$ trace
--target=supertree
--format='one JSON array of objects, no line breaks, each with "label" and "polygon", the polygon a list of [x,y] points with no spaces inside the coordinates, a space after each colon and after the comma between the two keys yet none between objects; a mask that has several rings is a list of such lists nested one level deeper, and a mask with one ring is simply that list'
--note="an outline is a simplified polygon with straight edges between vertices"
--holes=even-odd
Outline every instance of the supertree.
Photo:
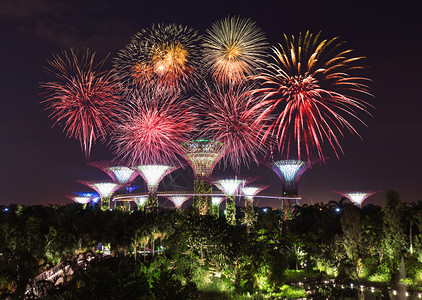
[{"label": "supertree", "polygon": [[245,186],[240,189],[245,199],[245,207],[244,211],[245,215],[243,220],[242,222],[247,228],[247,234],[251,233],[250,232],[251,227],[253,226],[257,219],[257,217],[254,211],[253,204],[254,198],[256,194],[257,194],[268,187],[269,186]]},{"label": "supertree", "polygon": [[190,140],[196,118],[193,112],[192,113],[189,99],[184,99],[178,94],[163,93],[155,90],[151,90],[144,93],[136,93],[132,94],[131,102],[122,112],[123,116],[121,122],[117,125],[117,129],[113,138],[115,144],[113,146],[115,154],[120,157],[130,166],[141,164],[168,164],[176,162],[180,162],[179,157],[183,156],[184,152],[184,148],[182,144]]},{"label": "supertree", "polygon": [[63,51],[61,55],[53,55],[53,59],[48,61],[48,66],[45,67],[46,72],[55,79],[54,81],[42,83],[41,86],[45,91],[45,97],[46,109],[51,110],[50,117],[55,120],[54,124],[60,124],[67,136],[77,139],[80,143],[86,158],[89,158],[92,145],[98,138],[104,139],[108,130],[114,130],[114,125],[118,115],[120,86],[118,82],[112,79],[110,73],[100,71],[104,61],[97,64],[93,63],[95,55],[88,48],[81,53],[72,49],[68,51]]},{"label": "supertree", "polygon": [[218,217],[219,215],[219,207],[221,203],[225,198],[224,196],[213,196],[212,195],[211,200],[213,207],[213,212],[214,216]]},{"label": "supertree", "polygon": [[206,85],[199,95],[199,99],[197,111],[201,119],[200,127],[202,136],[209,137],[217,142],[222,143],[224,152],[223,160],[225,164],[229,163],[236,171],[242,163],[248,165],[250,160],[252,160],[258,163],[257,154],[263,151],[262,136],[266,129],[266,123],[267,119],[260,117],[264,111],[261,103],[258,98],[250,93],[250,85],[223,87],[218,85],[214,85],[212,90],[210,86]]},{"label": "supertree", "polygon": [[369,105],[360,98],[364,96],[371,96],[367,84],[368,78],[353,75],[355,70],[363,69],[361,63],[363,57],[357,57],[352,54],[352,50],[344,49],[343,44],[338,38],[320,40],[320,34],[307,33],[299,34],[298,38],[285,36],[285,41],[272,49],[271,61],[260,75],[256,77],[261,83],[261,87],[254,92],[265,94],[264,100],[266,107],[263,117],[269,114],[277,115],[266,136],[275,138],[278,148],[282,153],[286,152],[288,156],[296,147],[298,158],[304,160],[314,156],[314,151],[323,160],[323,144],[328,143],[339,159],[339,152],[343,153],[338,136],[344,136],[345,129],[353,134],[359,135],[350,120],[355,120],[364,124],[357,114],[361,111],[368,113],[367,109]]},{"label": "supertree", "polygon": [[214,23],[210,29],[206,30],[203,44],[202,42],[204,67],[207,73],[219,83],[224,83],[235,84],[243,81],[250,75],[255,74],[258,69],[263,66],[263,61],[266,57],[268,46],[264,33],[261,30],[252,20],[239,17],[228,17]]},{"label": "supertree", "polygon": [[66,195],[66,197],[72,200],[77,203],[82,204],[84,208],[85,208],[90,201],[98,195],[95,193],[91,193],[87,192],[83,193],[78,192],[71,195]]},{"label": "supertree", "polygon": [[139,209],[143,209],[148,199],[148,196],[147,195],[143,196],[143,195],[141,196],[133,196],[132,199],[136,204],[138,208]]},{"label": "supertree", "polygon": [[168,199],[172,202],[173,202],[177,210],[181,210],[181,207],[185,201],[187,201],[192,196],[184,195],[174,195],[170,196],[167,196]]},{"label": "supertree", "polygon": [[78,181],[78,182],[87,186],[93,189],[100,195],[101,199],[101,208],[102,210],[106,210],[110,209],[110,199],[112,195],[120,186],[119,184],[112,182],[102,182],[82,181]]},{"label": "supertree", "polygon": [[194,173],[195,178],[194,181],[194,194],[200,194],[200,196],[194,196],[194,204],[202,215],[212,213],[212,205],[210,196],[205,196],[203,195],[212,193],[212,185],[210,181],[213,170],[218,161],[223,157],[224,152],[222,143],[211,140],[194,140],[183,144],[185,151],[185,157],[190,164]]},{"label": "supertree", "polygon": [[134,170],[125,166],[117,165],[111,164],[113,163],[102,161],[104,162],[89,162],[88,165],[95,167],[101,170],[107,174],[113,181],[113,182],[117,183],[122,186],[130,185],[132,181],[138,176],[137,172]]},{"label": "supertree", "polygon": [[236,192],[238,191],[241,186],[245,184],[245,180],[239,179],[221,179],[214,182],[217,186],[226,196],[226,216],[227,222],[231,225],[236,225],[236,217],[235,196]]},{"label": "supertree", "polygon": [[356,206],[361,207],[363,202],[364,201],[369,197],[379,192],[380,191],[347,191],[341,192],[335,191],[335,193],[339,194],[345,197],[355,204]]},{"label": "supertree", "polygon": [[152,85],[156,88],[170,90],[186,90],[189,86],[196,78],[198,74],[200,52],[199,45],[200,36],[197,31],[185,26],[174,24],[155,24],[148,28],[142,29],[136,33],[129,44],[123,49],[119,51],[117,57],[113,60],[114,74],[129,90],[134,89],[143,89]]},{"label": "supertree", "polygon": [[291,219],[293,211],[294,204],[297,204],[300,198],[298,195],[298,182],[301,176],[311,165],[311,163],[298,160],[280,160],[271,163],[270,165],[274,171],[279,177],[282,182],[283,196],[281,205],[281,209],[284,214],[283,220]]},{"label": "supertree", "polygon": [[166,165],[139,165],[135,167],[139,172],[139,173],[147,184],[148,190],[148,197],[146,205],[147,212],[152,212],[158,210],[158,197],[156,193],[160,182],[166,175],[177,169],[178,168]]}]

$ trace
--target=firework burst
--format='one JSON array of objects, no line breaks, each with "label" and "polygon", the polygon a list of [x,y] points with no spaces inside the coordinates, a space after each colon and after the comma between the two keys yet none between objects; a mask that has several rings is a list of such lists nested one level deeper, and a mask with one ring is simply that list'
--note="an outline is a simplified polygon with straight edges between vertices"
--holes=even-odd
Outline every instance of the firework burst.
[{"label": "firework burst", "polygon": [[119,51],[118,55],[114,60],[114,69],[116,77],[122,82],[129,86],[141,89],[148,85],[152,84],[163,89],[186,89],[195,77],[198,68],[199,46],[200,37],[197,31],[190,28],[175,24],[163,25],[157,24],[147,29],[143,29],[135,35],[130,43],[123,49]]},{"label": "firework burst", "polygon": [[305,154],[310,160],[315,151],[320,158],[324,160],[323,149],[323,143],[328,143],[338,157],[343,151],[339,141],[339,136],[343,136],[345,129],[353,134],[359,135],[348,119],[354,119],[363,123],[357,115],[359,111],[367,111],[368,104],[360,99],[363,95],[370,95],[367,83],[369,79],[350,75],[355,70],[364,68],[359,64],[364,57],[355,57],[351,54],[352,50],[342,50],[344,44],[336,38],[320,41],[320,34],[315,35],[308,32],[299,35],[299,38],[285,36],[285,43],[273,48],[272,62],[262,74],[256,77],[262,81],[262,86],[256,91],[264,94],[267,107],[263,116],[270,114],[278,114],[266,136],[275,136],[279,151],[288,153],[295,147],[300,160]]},{"label": "firework burst", "polygon": [[257,97],[251,94],[247,86],[239,86],[226,88],[216,85],[213,91],[208,85],[201,94],[199,104],[199,113],[202,117],[202,124],[203,130],[202,135],[221,143],[222,143],[225,154],[223,160],[230,163],[234,169],[238,169],[241,163],[248,165],[250,159],[258,163],[256,154],[262,150],[261,139],[266,129],[265,121],[269,120],[259,116],[263,115],[263,106]]},{"label": "firework burst", "polygon": [[55,120],[54,124],[59,124],[63,126],[63,130],[67,136],[79,140],[86,157],[89,157],[92,145],[98,138],[105,138],[108,128],[112,129],[117,116],[117,112],[119,101],[119,84],[112,79],[109,73],[101,72],[101,67],[104,61],[97,65],[94,65],[94,58],[95,54],[86,49],[81,53],[72,49],[68,51],[63,51],[61,55],[53,55],[53,59],[48,61],[48,65],[45,69],[49,75],[56,79],[56,81],[42,83],[41,86],[45,91],[45,96],[46,109],[51,110],[50,117]]},{"label": "firework burst", "polygon": [[178,157],[184,154],[184,150],[182,144],[190,140],[190,134],[193,129],[195,121],[195,116],[190,110],[189,103],[189,99],[183,99],[177,94],[150,92],[141,94],[135,92],[133,101],[123,113],[122,123],[118,124],[114,139],[115,143],[115,153],[130,165],[180,162]]},{"label": "firework burst", "polygon": [[258,26],[252,20],[238,17],[228,17],[214,23],[205,36],[203,44],[203,54],[206,70],[209,70],[212,77],[221,83],[239,83],[249,75],[253,74],[255,70],[262,66],[261,62],[265,57],[268,45],[264,34]]}]

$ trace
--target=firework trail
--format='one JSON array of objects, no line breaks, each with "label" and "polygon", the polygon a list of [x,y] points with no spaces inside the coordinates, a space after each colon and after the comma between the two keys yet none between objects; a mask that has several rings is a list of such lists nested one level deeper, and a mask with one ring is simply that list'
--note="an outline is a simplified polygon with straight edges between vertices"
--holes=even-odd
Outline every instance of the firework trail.
[{"label": "firework trail", "polygon": [[199,43],[200,37],[197,31],[190,28],[175,24],[164,25],[163,24],[153,25],[147,29],[143,29],[135,35],[130,43],[123,49],[119,51],[117,56],[113,62],[115,76],[125,85],[139,90],[149,85],[154,85],[156,88],[185,90],[196,78],[199,66]]},{"label": "firework trail", "polygon": [[238,83],[246,79],[247,76],[252,74],[260,67],[262,67],[262,61],[266,57],[268,45],[264,34],[258,26],[252,20],[238,17],[228,17],[214,23],[211,28],[206,31],[203,44],[203,56],[205,69],[209,72],[212,77],[221,83]]},{"label": "firework trail", "polygon": [[339,141],[339,136],[343,136],[345,130],[359,136],[357,132],[348,119],[354,119],[364,123],[356,114],[360,111],[367,112],[368,104],[359,98],[370,95],[367,84],[368,78],[352,76],[353,71],[364,68],[359,64],[364,57],[356,57],[352,55],[352,50],[342,50],[343,43],[336,38],[320,41],[320,34],[315,35],[308,32],[300,35],[297,40],[293,35],[290,39],[286,35],[284,44],[279,44],[279,48],[273,47],[272,63],[257,77],[262,83],[260,88],[255,91],[263,94],[267,107],[263,115],[273,114],[278,115],[271,127],[266,133],[266,137],[274,136],[278,149],[289,154],[296,143],[297,153],[300,160],[305,154],[309,160],[315,151],[320,159],[324,160],[323,149],[323,143],[328,143],[338,157],[343,151]]},{"label": "firework trail", "polygon": [[261,139],[263,134],[266,130],[267,117],[262,117],[264,110],[264,106],[257,96],[251,94],[249,86],[241,86],[223,87],[216,84],[213,90],[207,85],[200,94],[200,100],[198,104],[198,113],[202,118],[200,126],[202,129],[201,135],[223,144],[225,154],[223,159],[227,165],[228,161],[236,171],[242,162],[248,165],[250,159],[258,163],[256,154],[262,151]]},{"label": "firework trail", "polygon": [[56,81],[41,83],[41,86],[44,90],[46,109],[51,110],[50,116],[55,122],[53,126],[56,124],[63,126],[63,130],[67,136],[77,139],[80,143],[86,158],[89,158],[92,145],[98,138],[105,138],[108,129],[112,129],[116,119],[119,102],[120,85],[112,79],[110,73],[101,71],[104,60],[95,66],[94,61],[95,54],[86,48],[81,54],[75,50],[71,49],[68,51],[62,51],[62,55],[53,55],[53,59],[48,61],[48,66],[45,67],[46,72]]},{"label": "firework trail", "polygon": [[117,125],[117,129],[114,137],[115,147],[114,145],[115,154],[120,157],[130,165],[147,164],[169,164],[180,161],[178,157],[183,155],[184,151],[182,144],[190,140],[190,135],[193,130],[196,118],[190,107],[190,99],[182,98],[179,94],[158,92],[156,91],[148,90],[148,92],[140,93],[134,93],[128,107],[123,112],[122,122]]}]

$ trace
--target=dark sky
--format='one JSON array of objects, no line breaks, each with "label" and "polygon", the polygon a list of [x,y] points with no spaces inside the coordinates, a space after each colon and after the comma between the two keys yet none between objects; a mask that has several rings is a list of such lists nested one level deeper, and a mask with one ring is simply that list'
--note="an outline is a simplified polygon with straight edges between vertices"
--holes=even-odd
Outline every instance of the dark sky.
[{"label": "dark sky", "polygon": [[[128,43],[132,35],[140,29],[155,23],[179,23],[193,27],[202,32],[215,21],[232,14],[254,19],[274,45],[281,40],[283,34],[295,34],[307,30],[314,32],[322,30],[324,37],[340,36],[355,53],[367,57],[366,63],[371,67],[363,74],[373,79],[371,90],[376,97],[369,102],[376,107],[371,112],[374,117],[362,116],[368,127],[357,126],[363,140],[349,135],[341,141],[345,154],[338,160],[332,157],[324,164],[318,164],[304,174],[298,187],[305,203],[341,199],[332,190],[381,190],[379,194],[371,197],[366,203],[382,204],[387,190],[398,189],[403,200],[409,202],[422,200],[422,164],[421,85],[421,24],[417,9],[404,1],[337,1],[333,2],[315,1],[200,1],[64,1],[42,0],[0,0],[0,95],[1,99],[0,120],[0,204],[18,203],[27,205],[70,202],[63,196],[74,191],[88,190],[74,181],[102,176],[100,171],[87,166],[78,142],[66,138],[59,127],[50,128],[53,123],[41,103],[39,83],[48,79],[42,69],[50,55],[70,47],[91,47],[102,59],[109,53],[113,56]],[[262,166],[251,172],[263,174],[260,182],[279,185],[275,175]],[[98,143],[93,150],[92,160],[110,159],[113,154]],[[262,200],[261,205],[269,204]]]}]

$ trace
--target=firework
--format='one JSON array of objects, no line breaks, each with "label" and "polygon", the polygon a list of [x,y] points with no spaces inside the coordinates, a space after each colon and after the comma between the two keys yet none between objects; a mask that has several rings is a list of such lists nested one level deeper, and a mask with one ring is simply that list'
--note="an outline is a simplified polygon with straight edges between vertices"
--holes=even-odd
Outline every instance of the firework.
[{"label": "firework", "polygon": [[335,192],[347,198],[351,201],[357,206],[361,207],[363,202],[364,201],[369,197],[379,192],[380,191],[353,191],[351,192]]},{"label": "firework", "polygon": [[149,93],[135,96],[135,99],[128,109],[123,112],[122,122],[117,125],[117,129],[113,138],[115,142],[114,150],[116,154],[130,165],[145,164],[156,164],[158,163],[167,164],[175,162],[180,162],[178,157],[184,155],[184,149],[182,144],[190,140],[190,133],[192,132],[195,120],[195,116],[190,112],[189,101],[180,98],[178,94],[158,94],[150,91]]},{"label": "firework", "polygon": [[203,44],[203,54],[205,67],[214,79],[221,83],[238,83],[246,79],[247,76],[252,74],[262,66],[262,61],[265,57],[268,45],[264,34],[258,26],[252,20],[238,17],[228,17],[214,23],[205,36]]},{"label": "firework", "polygon": [[263,147],[261,141],[262,135],[265,131],[266,127],[264,118],[260,117],[264,112],[262,104],[255,96],[250,94],[247,86],[230,88],[224,88],[216,85],[213,91],[207,86],[201,94],[198,108],[202,116],[203,136],[209,136],[214,140],[222,144],[224,148],[224,159],[225,163],[229,162],[235,170],[242,163],[248,165],[250,159],[258,163],[256,154],[262,151]]},{"label": "firework", "polygon": [[113,62],[115,76],[122,82],[129,86],[140,88],[150,85],[166,89],[185,89],[195,78],[198,68],[199,46],[199,41],[200,37],[197,31],[181,25],[173,24],[165,25],[159,24],[147,29],[143,29],[135,35],[130,43],[123,49],[119,51],[118,55]]},{"label": "firework", "polygon": [[98,66],[94,64],[95,53],[90,52],[87,48],[83,53],[71,49],[68,51],[63,51],[61,55],[53,55],[53,59],[48,61],[48,65],[45,69],[49,75],[56,79],[53,81],[40,84],[45,91],[46,99],[42,102],[46,103],[46,109],[51,110],[50,117],[56,122],[53,124],[60,124],[67,136],[77,139],[80,143],[87,159],[90,154],[92,144],[99,138],[105,138],[108,129],[114,129],[113,125],[117,117],[117,112],[119,101],[119,84],[111,78],[110,73],[101,72],[102,61]]},{"label": "firework", "polygon": [[300,34],[298,39],[285,37],[285,43],[273,48],[272,63],[268,64],[266,70],[256,78],[262,80],[262,86],[256,91],[264,94],[267,108],[263,115],[272,114],[278,115],[267,134],[276,138],[278,149],[288,154],[292,149],[296,148],[299,159],[305,155],[310,159],[315,153],[323,160],[323,143],[328,143],[338,158],[339,152],[343,153],[338,137],[343,136],[345,129],[353,134],[359,135],[348,119],[354,119],[363,123],[356,113],[360,111],[367,112],[368,104],[360,99],[363,95],[370,95],[367,83],[368,79],[351,75],[355,70],[364,68],[359,64],[364,57],[356,57],[352,55],[352,50],[341,50],[344,44],[337,38],[320,41],[320,34],[315,35],[308,32],[304,34]]}]

